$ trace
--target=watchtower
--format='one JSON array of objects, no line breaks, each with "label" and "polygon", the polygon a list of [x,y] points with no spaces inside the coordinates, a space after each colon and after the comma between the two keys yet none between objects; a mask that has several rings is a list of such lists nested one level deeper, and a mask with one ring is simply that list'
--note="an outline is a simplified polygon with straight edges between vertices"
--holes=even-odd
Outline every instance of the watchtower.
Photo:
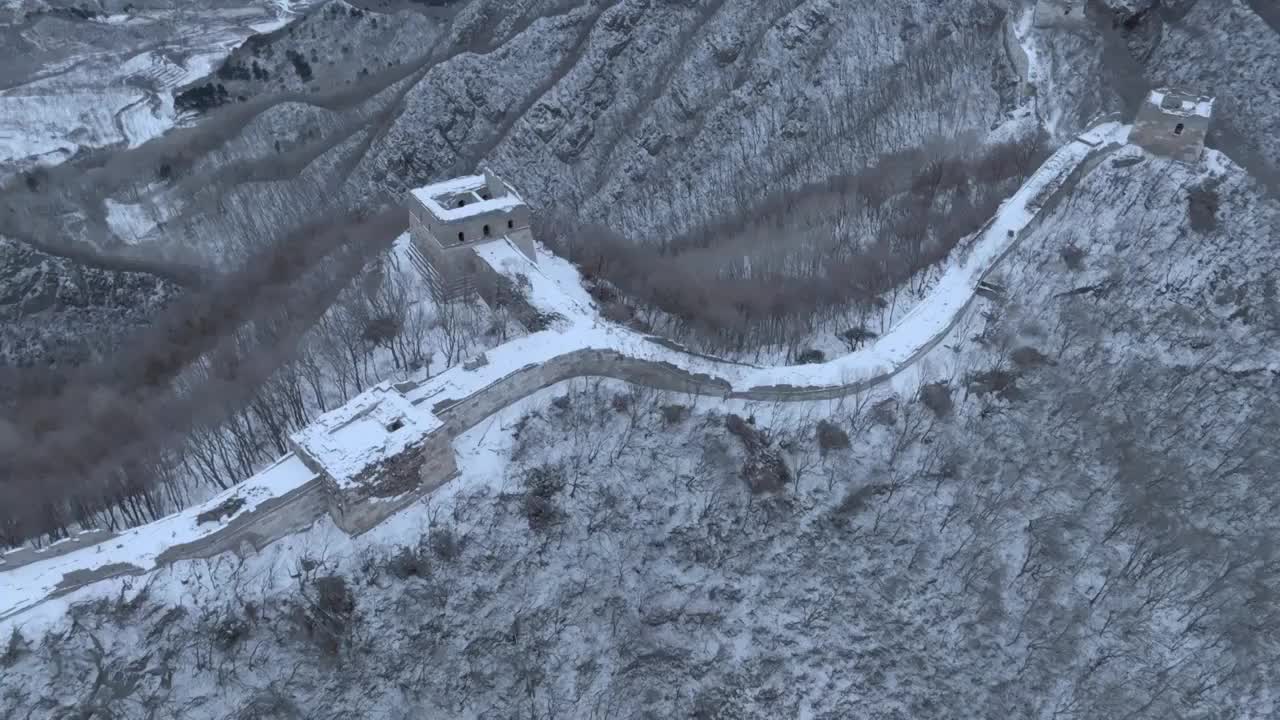
[{"label": "watchtower", "polygon": [[1041,28],[1052,27],[1082,27],[1088,25],[1088,19],[1086,13],[1086,0],[1037,0],[1034,12],[1034,25]]},{"label": "watchtower", "polygon": [[1214,98],[1163,88],[1150,92],[1137,113],[1130,140],[1153,154],[1170,158],[1188,164],[1197,162],[1202,154],[1212,115]]},{"label": "watchtower", "polygon": [[343,405],[326,413],[289,437],[289,447],[305,466],[321,478],[332,516],[336,524],[350,534],[360,534],[457,473],[450,435],[436,416],[415,406],[391,383],[380,383],[353,397]]},{"label": "watchtower", "polygon": [[477,259],[473,251],[477,246],[493,241],[510,241],[535,263],[536,252],[530,227],[530,213],[528,207],[514,189],[490,170],[486,169],[481,174],[461,177],[411,190],[407,202],[410,215],[410,239],[420,255],[415,259],[426,276],[437,301],[447,302],[468,296],[475,291],[474,276]]}]

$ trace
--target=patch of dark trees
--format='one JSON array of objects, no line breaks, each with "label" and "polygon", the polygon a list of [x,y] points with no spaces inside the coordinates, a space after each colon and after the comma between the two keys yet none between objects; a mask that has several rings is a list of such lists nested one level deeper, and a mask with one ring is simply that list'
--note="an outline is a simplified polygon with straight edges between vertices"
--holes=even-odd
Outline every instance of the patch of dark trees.
[{"label": "patch of dark trees", "polygon": [[174,100],[176,108],[181,111],[193,111],[199,113],[205,113],[229,102],[230,98],[225,86],[220,83],[207,82],[201,85],[190,88],[176,95]]},{"label": "patch of dark trees", "polygon": [[[807,331],[814,318],[851,308],[884,306],[884,297],[923,270],[945,259],[961,240],[978,230],[996,211],[1000,203],[1039,165],[1046,153],[1040,139],[994,145],[971,155],[942,156],[914,150],[886,157],[876,166],[854,175],[843,176],[771,196],[744,214],[725,217],[680,236],[649,243],[636,242],[600,225],[577,224],[556,218],[539,218],[538,234],[577,265],[607,317],[644,328],[636,319],[638,309],[655,308],[674,320],[674,335],[713,352],[749,352],[762,342],[782,344]],[[881,217],[894,218],[886,232],[842,247],[799,248],[789,271],[760,270],[744,277],[725,273],[724,268],[740,261],[746,251],[776,252],[778,244],[787,244],[789,229],[802,225],[806,214],[828,223],[833,205],[866,206]],[[857,328],[841,338],[852,348],[876,334]],[[802,362],[821,362],[816,355],[797,359]],[[762,243],[760,247],[743,249],[748,243]]]},{"label": "patch of dark trees", "polygon": [[291,49],[286,51],[286,56],[293,66],[299,78],[304,82],[309,82],[313,76],[312,68],[304,56],[298,52]]},{"label": "patch of dark trees", "polygon": [[121,351],[98,364],[57,372],[42,369],[37,372],[0,371],[0,388],[7,400],[0,412],[0,547],[67,537],[75,527],[125,528],[159,518],[168,508],[186,505],[185,486],[177,475],[175,461],[184,455],[186,438],[197,428],[215,426],[238,414],[249,414],[262,384],[295,355],[301,338],[365,264],[407,227],[407,215],[398,208],[375,213],[337,216],[298,229],[245,262],[239,271],[226,273],[170,304],[148,324],[120,342]]}]

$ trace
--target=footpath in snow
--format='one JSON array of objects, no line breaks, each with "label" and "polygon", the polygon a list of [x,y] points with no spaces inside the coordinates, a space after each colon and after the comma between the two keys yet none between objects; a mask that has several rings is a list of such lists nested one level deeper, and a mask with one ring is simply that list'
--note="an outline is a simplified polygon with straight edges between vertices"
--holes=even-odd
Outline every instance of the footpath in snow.
[{"label": "footpath in snow", "polygon": [[[893,328],[867,348],[821,364],[759,368],[692,354],[601,319],[571,264],[543,251],[536,266],[510,245],[500,241],[478,249],[479,255],[501,273],[526,277],[530,301],[541,310],[562,316],[553,328],[522,337],[486,352],[487,363],[471,369],[460,365],[415,385],[405,393],[423,422],[436,428],[439,422],[430,409],[439,402],[472,396],[515,372],[584,349],[610,350],[633,359],[665,364],[674,370],[708,378],[731,390],[721,395],[801,401],[848,392],[888,379],[923,356],[953,328],[973,298],[978,284],[1009,250],[1032,221],[1045,198],[1062,187],[1071,173],[1099,148],[1126,142],[1130,126],[1105,122],[1057,150],[1000,209],[982,230],[952,255],[935,289]],[[202,504],[87,547],[19,564],[17,551],[0,560],[0,620],[12,619],[50,596],[81,587],[98,578],[145,574],[170,560],[183,558],[184,545],[206,541],[221,531],[229,534],[233,543],[244,531],[244,523],[266,514],[248,515],[300,495],[317,482],[316,476],[292,455],[288,455],[243,483]],[[283,525],[278,518],[271,518],[277,533]]]}]

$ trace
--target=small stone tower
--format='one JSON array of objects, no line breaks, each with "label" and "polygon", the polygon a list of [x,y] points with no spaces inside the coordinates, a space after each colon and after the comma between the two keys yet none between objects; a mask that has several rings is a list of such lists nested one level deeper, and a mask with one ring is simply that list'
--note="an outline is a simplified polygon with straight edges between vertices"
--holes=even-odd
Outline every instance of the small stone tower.
[{"label": "small stone tower", "polygon": [[418,256],[414,259],[426,276],[437,301],[446,302],[467,297],[474,292],[475,247],[489,242],[510,241],[535,263],[536,252],[530,227],[530,213],[526,204],[512,188],[494,173],[486,169],[481,174],[457,178],[411,190],[406,202],[410,213],[410,238]]},{"label": "small stone tower", "polygon": [[1163,88],[1150,92],[1137,113],[1130,141],[1154,154],[1190,164],[1198,161],[1203,151],[1212,115],[1214,98]]},{"label": "small stone tower", "polygon": [[1085,27],[1088,23],[1086,12],[1086,0],[1037,0],[1034,12],[1034,25],[1041,28],[1052,27]]}]

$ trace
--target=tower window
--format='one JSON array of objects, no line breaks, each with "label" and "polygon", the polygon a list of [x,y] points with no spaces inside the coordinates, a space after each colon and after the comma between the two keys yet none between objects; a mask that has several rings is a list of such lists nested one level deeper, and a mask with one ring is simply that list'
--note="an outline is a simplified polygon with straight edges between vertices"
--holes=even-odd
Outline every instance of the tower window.
[{"label": "tower window", "polygon": [[1183,123],[1178,123],[1173,130],[1173,134],[1177,135],[1181,135],[1185,129]]},{"label": "tower window", "polygon": [[514,224],[513,220],[509,219],[508,218],[507,225],[508,229],[513,229],[514,225]]},{"label": "tower window", "polygon": [[464,242],[465,238],[464,236],[464,232],[459,231],[457,235],[459,243],[460,242]]},{"label": "tower window", "polygon": [[482,229],[483,235],[485,237],[489,237],[490,235],[490,226],[486,224],[487,225],[484,225]]}]

